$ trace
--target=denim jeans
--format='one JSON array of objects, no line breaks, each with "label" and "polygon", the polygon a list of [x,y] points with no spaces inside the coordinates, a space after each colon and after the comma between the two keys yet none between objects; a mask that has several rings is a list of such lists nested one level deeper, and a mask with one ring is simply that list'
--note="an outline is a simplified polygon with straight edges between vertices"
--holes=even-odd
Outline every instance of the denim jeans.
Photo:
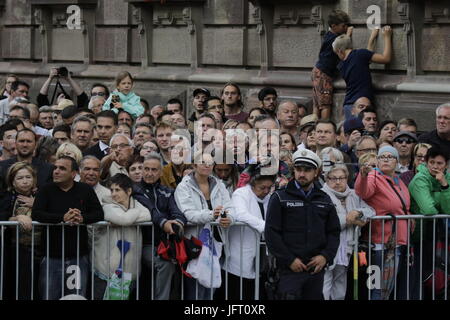
[{"label": "denim jeans", "polygon": [[[44,257],[41,263],[40,268],[39,283],[40,295],[43,300],[56,300],[68,294],[78,294],[86,298],[89,267],[88,256],[80,256],[77,265],[77,258],[66,258],[62,266],[62,258],[50,258]],[[47,267],[48,269],[48,280],[47,277]]]},{"label": "denim jeans", "polygon": [[[396,248],[395,259],[395,272],[396,272],[394,280],[394,289],[392,289],[391,296],[395,289],[396,293],[396,299],[405,299],[406,295],[406,277],[399,277],[400,268],[403,275],[406,271],[405,268],[408,266],[405,260],[406,246],[400,246]],[[382,280],[383,276],[382,259],[382,250],[372,250],[372,264],[380,267],[381,274],[380,272],[381,279],[380,280],[381,286],[383,286],[383,282]],[[381,300],[381,289],[371,289],[370,292],[370,300]],[[388,251],[384,250],[384,259]]]}]

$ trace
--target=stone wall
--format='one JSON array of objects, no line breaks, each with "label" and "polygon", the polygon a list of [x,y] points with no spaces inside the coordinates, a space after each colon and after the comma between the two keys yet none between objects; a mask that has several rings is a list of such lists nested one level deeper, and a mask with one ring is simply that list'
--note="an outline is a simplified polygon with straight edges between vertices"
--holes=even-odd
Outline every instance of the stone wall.
[{"label": "stone wall", "polygon": [[[421,131],[433,128],[434,109],[439,104],[450,100],[450,3],[446,0],[362,0],[358,1],[344,0],[152,0],[0,0],[0,76],[13,72],[32,83],[32,97],[37,94],[51,66],[67,66],[86,90],[97,80],[112,85],[112,80],[118,71],[126,69],[136,76],[136,92],[147,99],[152,105],[166,102],[170,97],[179,97],[190,108],[192,90],[199,86],[207,86],[217,95],[225,82],[232,81],[241,85],[247,109],[257,104],[256,94],[261,87],[268,85],[276,87],[281,96],[304,102],[310,101],[310,71],[317,58],[323,33],[327,30],[327,15],[333,8],[341,8],[349,13],[355,29],[353,38],[355,47],[365,47],[370,32],[366,23],[371,13],[366,10],[372,5],[377,5],[380,10],[381,24],[390,24],[394,28],[394,59],[388,66],[373,66],[374,85],[378,92],[376,102],[380,110],[380,118],[411,116],[417,118]],[[71,30],[67,27],[68,18],[67,9],[71,4],[81,7],[81,24],[79,29]],[[340,119],[345,86],[343,80],[337,80],[334,117]],[[377,51],[383,50],[382,39],[378,40]]]}]

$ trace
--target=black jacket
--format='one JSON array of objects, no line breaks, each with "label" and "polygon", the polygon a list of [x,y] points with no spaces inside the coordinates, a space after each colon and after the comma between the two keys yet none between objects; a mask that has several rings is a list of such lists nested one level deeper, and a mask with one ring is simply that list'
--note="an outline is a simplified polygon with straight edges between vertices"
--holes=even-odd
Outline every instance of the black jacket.
[{"label": "black jacket", "polygon": [[437,147],[444,152],[449,156],[450,156],[450,141],[441,139],[438,135],[436,129],[429,132],[424,133],[420,135],[418,139],[420,143],[427,143]]},{"label": "black jacket", "polygon": [[[152,217],[152,221],[155,226],[155,245],[158,245],[162,236],[164,235],[164,231],[162,229],[165,222],[169,220],[176,220],[184,225],[187,223],[187,219],[177,206],[174,197],[174,190],[167,187],[163,186],[158,182],[152,185],[142,182],[138,184],[133,185],[133,192],[132,196],[148,209],[150,212]],[[144,244],[151,244],[152,242],[151,232],[147,232],[143,231],[143,240]]]},{"label": "black jacket", "polygon": [[[77,105],[76,103],[77,108],[88,108],[89,98],[85,92],[84,91],[78,96],[77,97]],[[45,105],[50,106],[51,104],[48,98],[48,95],[44,95],[40,93],[39,93],[36,100],[37,100],[38,107],[45,106]]]},{"label": "black jacket", "polygon": [[99,142],[97,142],[97,143],[83,152],[83,156],[91,155],[94,156],[100,160],[102,160],[106,155],[100,148]]},{"label": "black jacket", "polygon": [[265,227],[265,237],[269,251],[276,257],[281,267],[288,268],[296,258],[300,258],[305,265],[308,263],[311,258],[317,255],[323,255],[326,259],[328,263],[332,262],[339,246],[340,229],[340,225],[336,210],[331,200],[327,194],[315,187],[310,195],[306,198],[296,186],[293,179],[285,188],[275,191],[272,195],[268,205],[267,215]]}]

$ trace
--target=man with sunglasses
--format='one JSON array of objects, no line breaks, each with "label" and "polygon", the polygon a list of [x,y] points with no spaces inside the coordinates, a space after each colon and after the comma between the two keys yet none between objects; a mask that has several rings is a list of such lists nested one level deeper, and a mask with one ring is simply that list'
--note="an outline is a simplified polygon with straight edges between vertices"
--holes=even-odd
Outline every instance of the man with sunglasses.
[{"label": "man with sunglasses", "polygon": [[416,135],[408,131],[400,131],[394,136],[393,145],[397,150],[399,154],[399,163],[398,172],[403,173],[412,169],[413,161],[413,156],[412,158],[413,151],[415,146],[418,141]]}]

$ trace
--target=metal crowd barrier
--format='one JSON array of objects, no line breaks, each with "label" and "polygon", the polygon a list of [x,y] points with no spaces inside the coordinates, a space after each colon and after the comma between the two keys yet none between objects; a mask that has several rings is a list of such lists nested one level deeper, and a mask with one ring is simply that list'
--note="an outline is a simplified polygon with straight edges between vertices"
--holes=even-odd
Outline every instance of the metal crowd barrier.
[{"label": "metal crowd barrier", "polygon": [[[399,259],[394,259],[394,281],[390,299],[397,300],[447,300],[448,294],[448,248],[448,223],[449,215],[403,215],[395,217],[396,232],[395,243],[397,243],[399,231],[398,227],[399,221],[407,220],[407,244],[398,248],[400,255]],[[372,226],[375,221],[381,221],[381,239],[385,239],[385,222],[394,220],[391,216],[376,216],[369,219],[368,225],[368,249],[367,256],[368,267],[373,268],[376,264],[372,265],[375,251],[381,252],[381,265],[379,269],[381,273],[381,288],[383,288],[385,276],[384,272],[386,249],[380,250],[372,242]],[[355,294],[353,299],[358,299],[358,278],[356,269],[358,265],[357,258],[358,247],[362,240],[358,236],[360,228],[356,226],[353,246],[354,266],[354,288]],[[371,300],[375,289],[367,280],[366,284],[368,299]],[[412,241],[411,229],[414,223],[414,233],[418,232],[419,241]],[[372,270],[368,270],[370,280],[376,280],[377,273]],[[438,280],[445,286],[442,292],[436,292]],[[424,267],[430,268],[431,272],[424,280]],[[425,280],[431,280],[431,287],[423,285]],[[424,238],[424,227],[426,227],[426,238]],[[437,249],[438,241],[442,247]]]},{"label": "metal crowd barrier", "polygon": [[[9,299],[14,300],[31,299],[29,300],[47,299],[53,294],[49,284],[49,278],[51,272],[49,264],[49,251],[50,243],[48,231],[52,228],[61,228],[62,236],[62,244],[61,261],[61,298],[67,293],[80,295],[84,289],[76,285],[76,289],[68,290],[66,277],[67,273],[66,258],[64,250],[65,246],[64,233],[68,228],[77,228],[77,246],[76,267],[80,268],[80,242],[80,229],[86,225],[70,226],[66,224],[53,224],[32,222],[31,239],[31,245],[27,254],[31,264],[26,270],[31,272],[25,274],[22,268],[26,267],[20,260],[21,255],[18,251],[24,248],[19,244],[22,236],[20,224],[14,221],[0,221],[1,232],[0,241],[0,300]],[[95,296],[95,279],[97,275],[94,263],[95,259],[95,238],[99,228],[106,228],[108,248],[108,252],[111,252],[110,241],[111,228],[121,228],[122,240],[124,228],[136,228],[135,240],[139,240],[138,235],[143,227],[151,227],[152,237],[151,251],[152,255],[150,273],[150,283],[144,283],[150,286],[150,297],[144,297],[141,292],[143,288],[140,280],[142,267],[144,263],[141,251],[136,256],[136,279],[132,288],[136,300],[148,299],[155,300],[155,236],[153,222],[141,223],[130,226],[115,226],[106,221],[87,225],[89,232],[90,249],[89,256],[90,260],[88,265],[90,270],[87,282],[90,282],[90,292],[85,292],[88,298],[93,300]],[[222,251],[223,263],[227,266],[229,258],[226,254],[228,234],[231,228],[240,228],[240,252],[233,252],[240,255],[240,299],[243,299],[243,279],[242,275],[243,265],[243,236],[249,229],[253,231],[256,245],[254,299],[258,301],[260,288],[259,280],[261,235],[246,224],[237,222],[225,230],[225,237]],[[43,290],[37,290],[39,275],[35,269],[36,250],[35,245],[35,231],[37,227],[47,232],[47,237],[41,247],[44,254],[40,257],[41,275],[45,274],[46,283]],[[225,286],[225,299],[228,299],[228,271],[222,279],[222,286]],[[178,269],[174,272],[181,274],[180,298],[184,300],[184,277]],[[27,289],[28,293],[24,294],[18,287],[27,281],[31,283]],[[122,242],[121,254],[122,270],[126,269],[123,246]],[[112,275],[115,271],[111,269],[110,257],[108,253],[108,275]],[[121,277],[121,297],[124,297],[124,277]],[[76,279],[75,283],[81,279],[80,269],[75,269],[75,274],[80,277]],[[8,229],[11,234],[9,239],[4,237]],[[196,281],[196,298],[198,298],[198,285]],[[214,299],[214,294],[211,289],[210,299]],[[109,286],[111,279],[108,278],[106,288]],[[219,223],[210,223],[215,228]],[[201,229],[197,226],[197,235]],[[106,290],[106,299],[110,291]],[[10,264],[5,268],[5,261]],[[44,257],[48,263],[43,263]],[[189,223],[186,227],[193,227]],[[15,254],[15,261],[11,260]],[[7,281],[9,285],[5,288]],[[213,257],[211,254],[211,262]],[[213,275],[212,271],[211,280]]]}]

